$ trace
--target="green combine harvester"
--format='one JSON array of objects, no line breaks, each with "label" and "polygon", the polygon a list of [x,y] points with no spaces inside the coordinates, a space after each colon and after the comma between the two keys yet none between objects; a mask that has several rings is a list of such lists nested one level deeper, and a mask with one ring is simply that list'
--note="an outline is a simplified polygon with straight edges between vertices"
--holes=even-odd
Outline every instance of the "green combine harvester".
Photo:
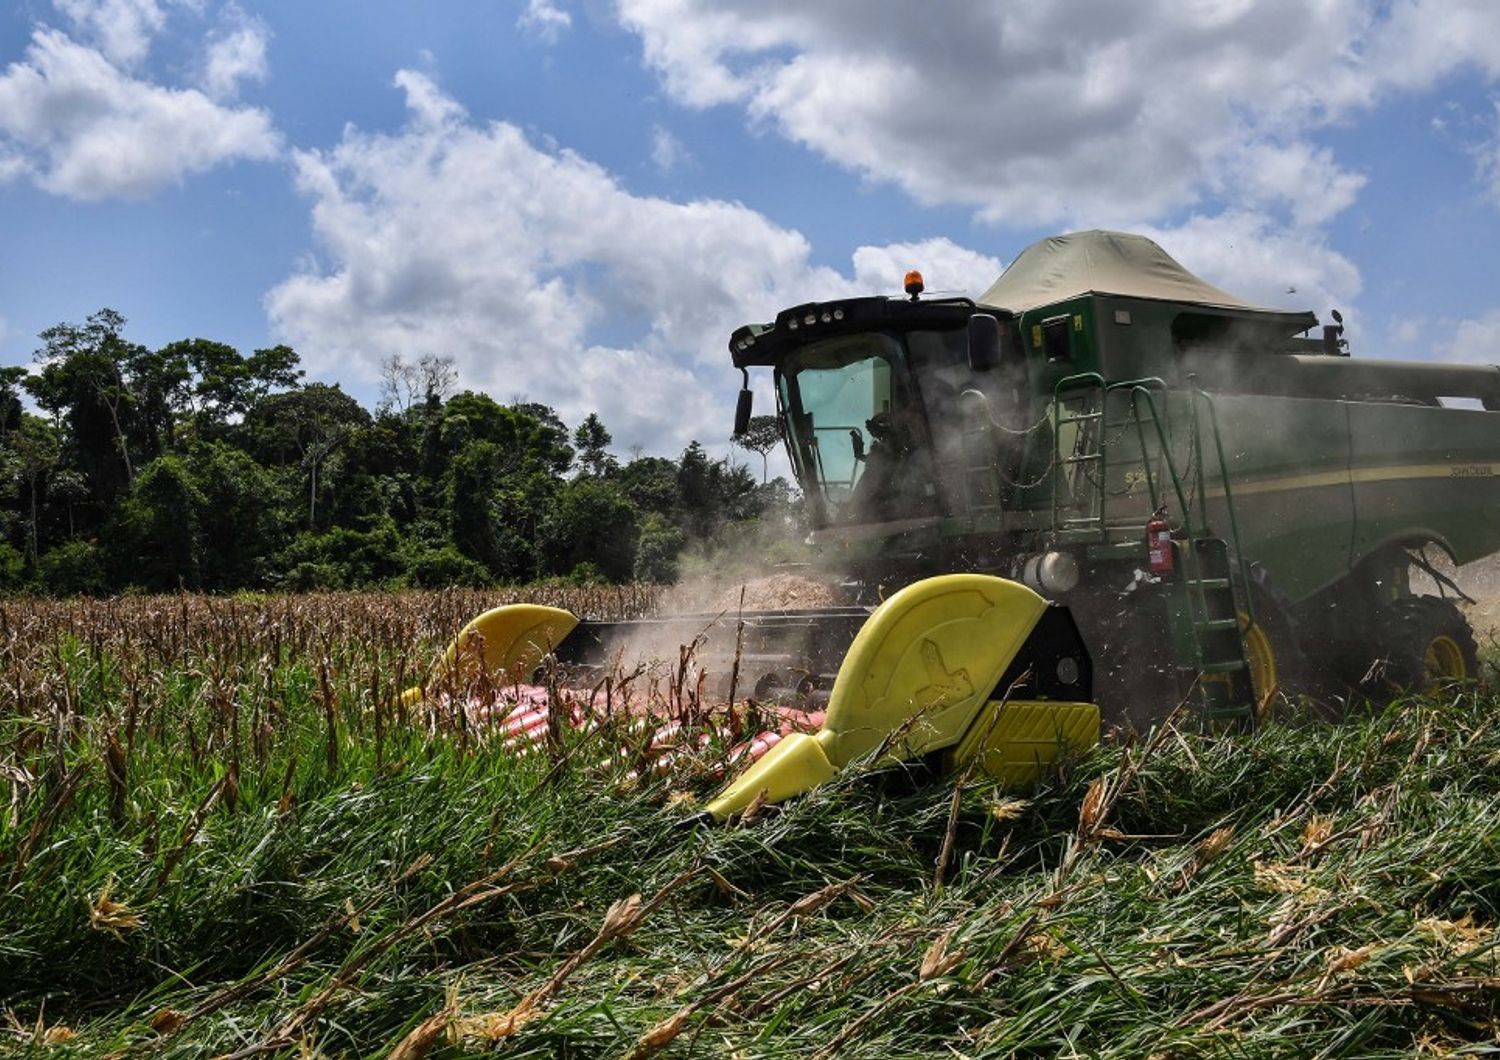
[{"label": "green combine harvester", "polygon": [[[1250,726],[1288,695],[1382,694],[1478,676],[1475,640],[1437,555],[1461,565],[1500,549],[1500,369],[1361,359],[1349,355],[1341,321],[1255,306],[1201,281],[1145,237],[1096,230],[1047,239],[1028,248],[981,298],[923,298],[920,275],[907,276],[907,298],[865,297],[796,306],[733,333],[729,351],[745,377],[735,430],[743,430],[751,412],[748,370],[771,369],[786,452],[805,496],[814,540],[850,586],[849,607],[749,614],[656,619],[660,637],[709,630],[702,659],[745,693],[821,714],[819,730],[784,737],[706,808],[720,820],[759,797],[774,801],[807,790],[856,758],[979,760],[989,772],[1023,784],[1061,753],[1096,741],[1100,722],[1146,727],[1185,702],[1208,724]],[[574,667],[596,666],[642,633],[642,623],[582,623],[535,609],[500,609],[476,620],[493,663],[523,674],[547,651]],[[1435,583],[1439,595],[1413,594],[1413,571]]]}]

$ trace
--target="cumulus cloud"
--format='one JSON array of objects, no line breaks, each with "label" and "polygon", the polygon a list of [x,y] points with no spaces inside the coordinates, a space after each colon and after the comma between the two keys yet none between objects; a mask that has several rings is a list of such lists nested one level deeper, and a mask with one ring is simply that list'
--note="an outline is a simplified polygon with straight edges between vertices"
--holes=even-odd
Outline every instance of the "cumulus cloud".
[{"label": "cumulus cloud", "polygon": [[238,92],[241,82],[246,80],[263,81],[267,75],[267,52],[270,32],[261,20],[247,17],[236,8],[231,10],[229,28],[210,38],[204,60],[203,85],[208,94],[218,100],[233,98]]},{"label": "cumulus cloud", "polygon": [[1320,223],[1350,204],[1363,181],[1310,139],[1317,129],[1393,91],[1427,86],[1461,66],[1500,74],[1500,9],[1489,0],[1174,0],[1037,0],[1029,4],[936,4],[914,18],[910,5],[892,0],[850,0],[790,6],[739,0],[616,0],[622,22],[640,36],[646,61],[658,71],[669,94],[688,106],[737,105],[761,128],[771,129],[870,179],[895,183],[923,203],[965,204],[987,219],[1019,225],[1161,219],[1210,197],[1287,212],[1294,223]]},{"label": "cumulus cloud", "polygon": [[1492,111],[1484,123],[1485,133],[1483,140],[1469,148],[1475,164],[1476,176],[1493,203],[1500,206],[1500,99],[1491,103]]},{"label": "cumulus cloud", "polygon": [[265,304],[275,329],[317,370],[373,375],[388,355],[448,354],[456,357],[463,384],[504,397],[521,394],[553,405],[571,423],[597,410],[623,449],[638,444],[652,451],[673,452],[694,437],[713,443],[727,436],[737,378],[728,361],[727,335],[742,322],[769,320],[784,305],[878,289],[899,291],[900,270],[919,262],[937,285],[983,290],[998,270],[998,262],[942,239],[900,247],[860,247],[850,275],[812,264],[808,241],[741,204],[712,200],[680,202],[628,193],[606,170],[569,150],[544,150],[509,123],[478,124],[425,75],[406,69],[395,80],[406,95],[409,116],[405,127],[387,134],[349,129],[336,147],[295,155],[298,186],[310,200],[320,261],[268,291]]},{"label": "cumulus cloud", "polygon": [[1228,152],[1221,163],[1221,186],[1227,198],[1264,207],[1283,207],[1290,211],[1292,221],[1296,226],[1322,225],[1352,205],[1367,180],[1365,176],[1347,171],[1337,164],[1331,151],[1326,148],[1316,148],[1305,142],[1282,143],[1261,142],[1243,145]]},{"label": "cumulus cloud", "polygon": [[1460,321],[1454,329],[1451,341],[1438,347],[1435,351],[1440,359],[1448,362],[1491,365],[1500,363],[1500,309],[1492,309],[1477,318]]},{"label": "cumulus cloud", "polygon": [[920,242],[892,244],[880,247],[862,245],[853,255],[854,287],[863,292],[902,292],[905,273],[914,268],[922,272],[927,292],[934,294],[949,293],[976,297],[987,289],[1004,268],[999,259],[959,245],[946,238],[935,238]]},{"label": "cumulus cloud", "polygon": [[1231,293],[1266,306],[1295,310],[1312,309],[1324,318],[1333,307],[1349,308],[1361,292],[1362,278],[1355,264],[1330,247],[1315,230],[1286,230],[1271,216],[1251,210],[1233,210],[1214,215],[1193,216],[1181,224],[1165,227],[1142,226],[1139,230],[1152,238],[1190,270]]},{"label": "cumulus cloud", "polygon": [[259,109],[223,107],[198,90],[169,88],[126,75],[100,51],[81,45],[57,30],[37,28],[23,60],[12,64],[0,75],[0,176],[26,174],[45,191],[81,200],[143,197],[188,174],[238,159],[270,159],[279,152],[278,139],[268,114]]},{"label": "cumulus cloud", "polygon": [[555,42],[563,32],[571,27],[572,17],[570,13],[559,6],[551,0],[527,0],[525,9],[517,19],[518,27],[550,43]]},{"label": "cumulus cloud", "polygon": [[154,0],[54,0],[55,7],[69,19],[83,39],[94,42],[102,54],[112,63],[124,66],[134,65],[146,57],[153,39],[166,22],[166,15],[161,5]]},{"label": "cumulus cloud", "polygon": [[664,174],[671,173],[692,160],[692,156],[677,137],[663,127],[655,126],[652,133],[652,160],[658,171]]}]

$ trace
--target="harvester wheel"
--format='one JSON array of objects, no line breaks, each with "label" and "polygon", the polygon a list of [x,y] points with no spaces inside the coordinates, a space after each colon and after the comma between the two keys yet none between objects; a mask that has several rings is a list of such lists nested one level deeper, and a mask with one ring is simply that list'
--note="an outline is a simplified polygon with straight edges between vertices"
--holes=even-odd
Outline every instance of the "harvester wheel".
[{"label": "harvester wheel", "polygon": [[1292,623],[1288,609],[1265,580],[1258,567],[1252,574],[1252,597],[1255,619],[1252,624],[1245,611],[1240,611],[1241,633],[1256,699],[1257,720],[1264,720],[1278,705],[1306,692],[1307,663]]},{"label": "harvester wheel", "polygon": [[1479,673],[1476,641],[1466,618],[1452,600],[1425,595],[1400,598],[1380,610],[1374,619],[1381,657],[1368,673],[1365,683],[1393,691],[1431,691],[1445,684],[1476,679]]}]

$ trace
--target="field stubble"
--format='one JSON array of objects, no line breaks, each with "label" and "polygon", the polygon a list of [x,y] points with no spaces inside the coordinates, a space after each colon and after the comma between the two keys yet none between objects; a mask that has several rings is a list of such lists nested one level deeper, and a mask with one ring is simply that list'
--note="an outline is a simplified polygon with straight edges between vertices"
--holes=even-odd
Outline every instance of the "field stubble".
[{"label": "field stubble", "polygon": [[[1400,1056],[1486,1050],[1497,1040],[1500,730],[1489,694],[1469,691],[1403,703],[1335,727],[1297,719],[1237,738],[1170,724],[1143,741],[1110,744],[1063,768],[1025,800],[1003,795],[982,779],[857,768],[806,798],[723,829],[679,831],[686,805],[715,786],[726,749],[714,741],[656,777],[637,769],[638,735],[623,718],[584,734],[560,728],[523,756],[441,700],[403,706],[398,696],[467,617],[504,599],[497,593],[436,594],[0,603],[0,1046],[47,1055],[471,1055],[831,1055]],[[541,600],[611,618],[649,611],[655,592],[639,588]],[[669,673],[660,697],[691,734],[717,711]],[[452,694],[503,697],[480,679]]]}]

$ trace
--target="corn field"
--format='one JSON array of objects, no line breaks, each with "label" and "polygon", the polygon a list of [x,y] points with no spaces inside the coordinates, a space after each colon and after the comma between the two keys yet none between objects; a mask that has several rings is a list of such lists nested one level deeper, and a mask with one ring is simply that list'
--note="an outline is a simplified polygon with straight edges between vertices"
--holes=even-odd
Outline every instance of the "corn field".
[{"label": "corn field", "polygon": [[[658,605],[653,587],[473,592],[0,603],[0,1052],[41,1056],[739,1056],[1441,1056],[1495,1052],[1500,1018],[1500,727],[1493,695],[1470,689],[1369,710],[1337,725],[1291,716],[1246,737],[1203,732],[1184,718],[1070,761],[1022,798],[974,776],[937,777],[917,768],[855,768],[804,798],[718,829],[679,827],[725,767],[719,742],[654,773],[615,753],[628,733],[561,729],[526,754],[463,717],[400,698],[468,617],[520,596],[603,618],[638,617]],[[708,724],[715,705],[694,701],[684,729]]]}]

